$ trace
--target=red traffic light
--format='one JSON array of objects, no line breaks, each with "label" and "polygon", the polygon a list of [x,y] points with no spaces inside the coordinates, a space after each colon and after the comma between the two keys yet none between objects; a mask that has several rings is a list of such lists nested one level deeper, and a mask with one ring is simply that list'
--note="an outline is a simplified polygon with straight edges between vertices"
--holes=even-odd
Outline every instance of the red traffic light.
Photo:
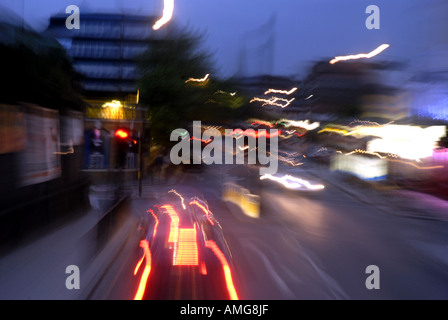
[{"label": "red traffic light", "polygon": [[122,138],[120,139],[125,139],[129,137],[129,133],[126,131],[122,129],[119,129],[115,131],[115,137]]}]

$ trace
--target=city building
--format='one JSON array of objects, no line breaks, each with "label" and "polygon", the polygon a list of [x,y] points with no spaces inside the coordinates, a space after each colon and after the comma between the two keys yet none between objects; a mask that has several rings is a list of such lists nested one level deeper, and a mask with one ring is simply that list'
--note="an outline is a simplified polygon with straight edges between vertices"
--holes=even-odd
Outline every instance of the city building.
[{"label": "city building", "polygon": [[67,15],[59,15],[51,17],[49,27],[44,33],[49,36],[56,38],[67,51],[72,60],[75,69],[80,73],[86,107],[84,111],[85,138],[84,145],[84,169],[92,174],[98,173],[106,178],[111,170],[120,167],[115,132],[119,130],[125,130],[128,134],[130,148],[127,150],[126,161],[123,165],[125,170],[136,173],[138,166],[137,148],[132,148],[133,144],[141,138],[144,131],[144,125],[147,118],[147,109],[140,105],[138,99],[139,94],[137,85],[138,73],[136,58],[148,49],[152,41],[160,41],[166,34],[165,30],[154,31],[152,27],[157,17],[119,14],[91,14],[81,13],[79,29],[68,29],[66,25]]}]

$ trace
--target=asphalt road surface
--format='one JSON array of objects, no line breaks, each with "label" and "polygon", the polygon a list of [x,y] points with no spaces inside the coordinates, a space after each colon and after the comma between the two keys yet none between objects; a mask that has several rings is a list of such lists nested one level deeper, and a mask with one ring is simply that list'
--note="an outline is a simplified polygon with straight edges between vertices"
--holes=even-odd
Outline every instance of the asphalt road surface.
[{"label": "asphalt road surface", "polygon": [[[171,189],[188,200],[195,196],[202,198],[217,225],[222,251],[225,255],[230,269],[234,288],[238,299],[448,299],[448,226],[446,221],[417,218],[394,206],[391,198],[390,208],[384,206],[384,198],[380,209],[374,205],[375,199],[368,204],[332,185],[327,184],[324,190],[314,193],[304,193],[287,190],[272,183],[254,183],[262,201],[260,218],[245,216],[236,205],[222,201],[222,182],[232,176],[232,168],[209,169],[202,173],[185,174],[182,180],[170,186],[151,187],[150,193],[157,194],[157,199],[147,198],[134,199],[136,207],[150,218],[146,235],[153,235],[155,221],[147,211],[157,205],[174,203],[178,211],[182,211]],[[216,271],[205,276],[200,271],[200,261],[194,266],[183,266],[180,272],[172,264],[160,262],[174,254],[168,243],[168,228],[160,237],[168,251],[164,257],[152,246],[152,268],[141,299],[229,299],[220,260],[210,249],[204,246],[207,240],[203,227],[194,224],[196,217],[187,228],[196,230],[199,257],[204,257],[206,265],[215,266]],[[142,267],[135,276],[134,269],[144,255],[142,247],[136,243],[121,253],[104,276],[102,281],[90,298],[97,299],[135,299],[141,281]],[[240,172],[233,172],[234,178],[244,183],[246,177]],[[375,288],[369,289],[365,282],[375,283]],[[375,266],[374,274],[368,267]],[[166,229],[171,220],[166,220]],[[167,215],[166,209],[160,216]]]}]

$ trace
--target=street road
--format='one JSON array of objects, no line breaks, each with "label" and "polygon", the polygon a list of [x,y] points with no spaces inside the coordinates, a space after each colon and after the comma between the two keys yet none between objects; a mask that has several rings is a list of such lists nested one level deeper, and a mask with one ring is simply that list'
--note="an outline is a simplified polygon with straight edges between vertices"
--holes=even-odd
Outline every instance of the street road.
[{"label": "street road", "polygon": [[[230,250],[235,286],[240,299],[448,299],[448,233],[447,222],[435,219],[422,219],[423,211],[418,218],[402,209],[397,209],[392,197],[390,207],[384,206],[388,199],[383,199],[381,208],[374,205],[377,194],[372,193],[371,205],[331,184],[326,184],[326,188],[318,193],[307,194],[283,189],[272,183],[257,184],[262,203],[262,209],[259,219],[244,215],[236,205],[222,201],[222,182],[232,177],[232,172],[237,172],[234,178],[244,184],[246,179],[240,172],[254,170],[248,168],[235,171],[229,167],[208,167],[203,173],[186,174],[180,182],[174,185],[155,188],[160,202],[164,202],[169,190],[174,189],[185,197],[197,195],[203,196],[215,218],[219,223]],[[133,276],[133,270],[140,256],[136,247],[133,252],[124,252],[117,260],[109,275],[104,277],[108,281],[107,290],[99,288],[92,298],[132,299],[138,285],[138,277]],[[365,282],[370,275],[366,270],[371,264],[378,267],[378,289],[368,289]],[[152,207],[155,201],[144,197],[138,200],[142,212]],[[305,169],[295,169],[294,173],[308,175]],[[145,290],[157,289],[151,287],[151,276]],[[366,193],[365,189],[358,192]]]}]

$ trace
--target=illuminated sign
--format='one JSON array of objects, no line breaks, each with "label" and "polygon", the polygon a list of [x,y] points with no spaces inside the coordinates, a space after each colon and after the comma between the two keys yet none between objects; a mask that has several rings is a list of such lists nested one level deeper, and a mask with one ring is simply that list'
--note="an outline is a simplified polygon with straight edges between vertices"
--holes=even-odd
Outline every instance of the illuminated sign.
[{"label": "illuminated sign", "polygon": [[86,118],[93,119],[119,120],[136,120],[136,107],[124,106],[118,101],[113,101],[104,104],[101,106],[88,106],[86,110]]}]

